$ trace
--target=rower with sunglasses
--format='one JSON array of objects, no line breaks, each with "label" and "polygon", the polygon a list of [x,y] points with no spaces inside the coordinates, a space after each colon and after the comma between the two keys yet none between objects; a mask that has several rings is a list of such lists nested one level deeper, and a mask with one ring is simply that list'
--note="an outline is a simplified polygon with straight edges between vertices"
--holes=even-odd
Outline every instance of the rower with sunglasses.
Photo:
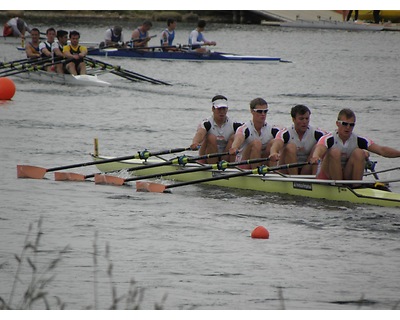
[{"label": "rower with sunglasses", "polygon": [[[228,108],[228,101],[226,97],[222,95],[216,95],[211,99],[212,107],[212,116],[204,120],[199,124],[195,135],[192,140],[191,149],[196,151],[200,145],[199,156],[207,154],[227,152],[232,144],[235,131],[243,124],[232,120],[227,116]],[[221,159],[215,158],[211,158],[203,162],[214,164]],[[231,162],[234,161],[234,157],[228,156],[222,157],[222,160]]]},{"label": "rower with sunglasses", "polygon": [[[232,146],[228,152],[232,155],[236,155],[236,161],[240,161],[257,158],[267,158],[269,155],[272,142],[279,130],[280,129],[267,123],[266,118],[268,111],[268,104],[263,98],[255,98],[250,103],[250,111],[253,119],[245,123],[237,129]],[[260,165],[258,164],[247,165],[241,166],[246,169],[251,168],[255,168]]]},{"label": "rower with sunglasses", "polygon": [[400,157],[400,151],[386,146],[382,146],[365,137],[359,136],[353,133],[356,122],[356,117],[353,111],[349,109],[342,109],[338,115],[338,119],[336,122],[337,130],[324,136],[319,140],[311,158],[311,162],[316,164],[320,163],[319,169],[316,177],[320,179],[345,180],[362,180],[366,162],[368,158],[368,151],[378,154],[384,157],[391,158]]},{"label": "rower with sunglasses", "polygon": [[[283,164],[309,161],[317,143],[320,138],[327,133],[326,131],[310,126],[311,111],[306,105],[298,104],[291,108],[291,116],[293,123],[290,127],[280,130],[276,136],[272,144],[270,154],[270,162],[278,161],[281,165]],[[283,173],[288,173],[292,175],[302,174],[305,175],[316,174],[317,166],[306,165],[301,168],[293,168],[283,171]]]}]

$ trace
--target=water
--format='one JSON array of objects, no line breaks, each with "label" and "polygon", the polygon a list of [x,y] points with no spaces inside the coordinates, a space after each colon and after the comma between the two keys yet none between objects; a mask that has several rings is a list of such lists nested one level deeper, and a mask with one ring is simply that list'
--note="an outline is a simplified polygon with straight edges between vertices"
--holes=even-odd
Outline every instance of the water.
[{"label": "water", "polygon": [[[230,99],[230,116],[243,121],[249,118],[248,106],[250,99],[261,96],[270,103],[269,123],[284,125],[290,124],[289,110],[294,104],[303,103],[312,109],[312,125],[333,131],[337,112],[344,107],[351,107],[357,114],[357,133],[366,135],[379,143],[400,149],[398,122],[400,118],[398,82],[400,46],[397,33],[385,32],[379,33],[285,29],[261,26],[228,26],[214,24],[207,29],[207,36],[217,41],[217,50],[244,54],[278,56],[294,62],[274,64],[173,62],[101,59],[109,63],[122,65],[126,69],[168,82],[174,86],[158,86],[145,83],[133,83],[113,75],[105,75],[103,79],[114,82],[111,88],[80,88],[35,83],[14,79],[18,90],[13,100],[0,105],[1,214],[0,296],[8,300],[17,265],[14,255],[20,253],[30,224],[36,226],[39,219],[43,220],[40,252],[36,264],[44,268],[68,244],[69,249],[53,273],[57,276],[47,289],[52,307],[56,307],[54,296],[60,297],[68,309],[109,308],[112,302],[110,287],[116,287],[118,295],[127,294],[131,278],[136,281],[135,289],[144,290],[140,308],[152,310],[157,302],[165,309],[264,309],[398,309],[400,284],[400,220],[399,209],[363,206],[201,186],[176,187],[171,194],[136,193],[134,187],[96,186],[92,183],[55,182],[49,172],[44,180],[16,179],[16,164],[28,164],[49,167],[90,161],[94,136],[100,140],[100,153],[112,156],[124,156],[147,148],[152,151],[189,146],[198,122],[211,113],[210,99],[219,92]],[[63,25],[68,30],[74,27],[81,32],[83,41],[99,41],[108,23],[89,26]],[[32,273],[29,266],[24,266],[13,302],[17,305]],[[1,44],[0,59],[8,61],[23,57],[13,46]],[[258,225],[264,225],[270,232],[270,240],[251,240],[250,233]],[[374,156],[379,169],[398,167],[398,160]],[[176,42],[184,43],[192,26],[180,23]],[[71,170],[86,174],[96,172],[94,167]],[[380,175],[384,178],[399,176],[396,171]],[[131,30],[139,24],[126,24],[123,30]],[[111,284],[106,270],[112,264]],[[109,244],[109,261],[104,257]],[[393,185],[392,190],[400,192],[398,185]],[[155,30],[161,30],[163,26],[157,24]],[[44,31],[48,25],[38,25]],[[34,308],[45,308],[41,303]],[[94,267],[93,252],[97,259]]]}]

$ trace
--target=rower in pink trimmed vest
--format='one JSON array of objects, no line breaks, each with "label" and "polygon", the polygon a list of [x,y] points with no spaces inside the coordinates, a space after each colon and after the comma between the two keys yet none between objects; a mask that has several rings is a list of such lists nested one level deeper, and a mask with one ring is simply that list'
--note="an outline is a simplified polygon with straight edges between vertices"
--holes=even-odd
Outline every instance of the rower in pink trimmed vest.
[{"label": "rower in pink trimmed vest", "polygon": [[400,151],[389,147],[380,145],[367,138],[359,136],[353,133],[356,122],[356,117],[353,111],[349,109],[342,109],[339,113],[336,123],[337,129],[335,132],[324,136],[319,140],[311,158],[311,163],[321,163],[316,177],[320,179],[345,180],[362,180],[368,154],[365,150],[375,153],[388,158],[395,158],[400,157]]}]

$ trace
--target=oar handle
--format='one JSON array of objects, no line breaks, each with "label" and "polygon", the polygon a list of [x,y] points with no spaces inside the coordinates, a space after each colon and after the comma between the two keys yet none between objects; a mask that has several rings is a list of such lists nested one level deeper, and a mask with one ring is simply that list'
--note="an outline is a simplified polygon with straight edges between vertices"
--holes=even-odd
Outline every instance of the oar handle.
[{"label": "oar handle", "polygon": [[153,38],[157,37],[157,35],[153,35],[145,38],[140,38],[132,39],[126,42],[126,44],[131,44],[132,46],[132,43],[136,42],[140,42],[145,40],[147,39],[149,40]]},{"label": "oar handle", "polygon": [[[126,171],[130,172],[140,170],[152,168],[174,164],[183,166],[188,163],[190,162],[194,162],[199,160],[206,159],[223,156],[229,154],[229,152],[223,152],[225,153],[205,154],[207,155],[193,157],[181,156],[174,159],[172,159],[168,161],[158,163],[145,165],[136,167],[128,168]],[[182,150],[184,151],[176,151],[172,153],[174,153],[186,151],[187,150]]]},{"label": "oar handle", "polygon": [[177,153],[187,151],[192,149],[189,147],[185,147],[183,148],[168,149],[164,150],[155,152],[148,152],[147,150],[139,152],[140,159],[146,159],[152,156],[154,156],[166,154]]},{"label": "oar handle", "polygon": [[232,162],[232,163],[222,160],[216,164],[203,166],[198,168],[190,169],[186,170],[176,171],[161,173],[157,173],[149,175],[135,177],[124,179],[126,183],[127,182],[146,179],[175,175],[185,174],[209,170],[224,170],[227,168],[248,164],[255,163],[263,162],[268,160],[268,158],[257,158],[259,159],[254,159],[237,162]]}]

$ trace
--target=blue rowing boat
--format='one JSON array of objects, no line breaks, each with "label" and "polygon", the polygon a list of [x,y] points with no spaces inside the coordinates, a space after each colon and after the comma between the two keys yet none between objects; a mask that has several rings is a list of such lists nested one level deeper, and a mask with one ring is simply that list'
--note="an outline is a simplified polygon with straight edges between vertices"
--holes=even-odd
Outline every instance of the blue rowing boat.
[{"label": "blue rowing boat", "polygon": [[193,51],[172,51],[166,52],[158,50],[140,50],[129,48],[108,48],[104,49],[93,49],[89,51],[88,55],[111,57],[116,57],[144,59],[176,60],[197,61],[233,61],[256,62],[290,62],[277,57],[243,55],[219,52],[211,52],[203,54]]}]

